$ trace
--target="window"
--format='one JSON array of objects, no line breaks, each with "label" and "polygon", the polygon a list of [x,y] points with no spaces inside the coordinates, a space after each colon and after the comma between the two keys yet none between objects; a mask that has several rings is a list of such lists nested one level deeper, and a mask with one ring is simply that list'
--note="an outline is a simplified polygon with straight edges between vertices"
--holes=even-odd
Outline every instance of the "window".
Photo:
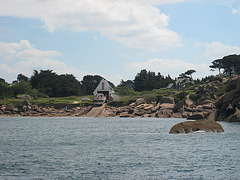
[{"label": "window", "polygon": [[104,82],[102,82],[102,90],[104,90]]}]

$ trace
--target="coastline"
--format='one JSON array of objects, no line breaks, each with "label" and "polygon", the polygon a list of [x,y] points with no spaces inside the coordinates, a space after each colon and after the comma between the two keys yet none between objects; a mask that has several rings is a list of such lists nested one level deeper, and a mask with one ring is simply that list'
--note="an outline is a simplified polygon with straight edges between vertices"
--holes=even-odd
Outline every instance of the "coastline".
[{"label": "coastline", "polygon": [[99,107],[91,106],[80,106],[69,108],[67,107],[58,109],[54,107],[39,107],[35,105],[24,105],[20,108],[15,107],[10,104],[0,106],[0,117],[8,117],[12,116],[17,117],[127,117],[132,118],[136,117],[163,118],[183,118],[196,120],[197,119],[204,119],[210,113],[215,109],[213,103],[209,102],[205,104],[197,106],[193,104],[189,104],[181,101],[175,104],[173,99],[170,97],[165,97],[162,102],[156,103],[146,103],[144,99],[142,98],[139,99],[127,106],[117,107],[109,106],[105,104]]}]

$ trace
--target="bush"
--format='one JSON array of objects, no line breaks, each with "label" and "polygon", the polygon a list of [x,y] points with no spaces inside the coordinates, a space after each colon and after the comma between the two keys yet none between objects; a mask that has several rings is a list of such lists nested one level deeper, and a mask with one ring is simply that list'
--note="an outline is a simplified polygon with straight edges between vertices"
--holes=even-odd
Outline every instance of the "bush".
[{"label": "bush", "polygon": [[119,95],[134,95],[135,93],[135,91],[128,86],[124,86],[118,90]]},{"label": "bush", "polygon": [[183,91],[174,95],[174,99],[176,103],[180,101],[183,101],[186,97],[188,94],[186,91]]},{"label": "bush", "polygon": [[192,101],[197,102],[197,100],[201,97],[195,93],[192,93],[192,95],[191,93],[189,97]]}]

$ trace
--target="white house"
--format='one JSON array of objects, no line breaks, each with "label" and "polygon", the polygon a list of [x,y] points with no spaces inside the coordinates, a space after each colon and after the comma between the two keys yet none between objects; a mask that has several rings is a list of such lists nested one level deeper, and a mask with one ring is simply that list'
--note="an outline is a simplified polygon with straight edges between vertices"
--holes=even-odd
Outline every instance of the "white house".
[{"label": "white house", "polygon": [[104,94],[104,95],[107,99],[108,100],[118,100],[119,98],[115,93],[113,89],[105,79],[102,79],[96,88],[93,93],[95,97],[98,94],[96,93],[100,93]]},{"label": "white house", "polygon": [[182,77],[184,78],[181,77],[176,79],[174,83],[171,83],[165,88],[169,89],[173,88],[174,89],[180,90],[186,87],[187,84],[192,83],[194,82],[192,81],[188,78]]}]

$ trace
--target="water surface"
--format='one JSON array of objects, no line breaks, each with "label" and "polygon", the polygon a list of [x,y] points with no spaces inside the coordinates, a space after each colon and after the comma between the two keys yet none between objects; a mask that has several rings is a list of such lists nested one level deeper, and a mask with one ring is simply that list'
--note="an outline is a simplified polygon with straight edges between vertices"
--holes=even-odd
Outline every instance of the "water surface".
[{"label": "water surface", "polygon": [[0,179],[239,179],[240,175],[240,123],[221,123],[226,132],[219,133],[168,134],[172,126],[179,122],[186,121],[182,119],[140,118],[81,118],[59,117],[53,118],[13,117],[9,118],[5,117],[0,117]]}]

